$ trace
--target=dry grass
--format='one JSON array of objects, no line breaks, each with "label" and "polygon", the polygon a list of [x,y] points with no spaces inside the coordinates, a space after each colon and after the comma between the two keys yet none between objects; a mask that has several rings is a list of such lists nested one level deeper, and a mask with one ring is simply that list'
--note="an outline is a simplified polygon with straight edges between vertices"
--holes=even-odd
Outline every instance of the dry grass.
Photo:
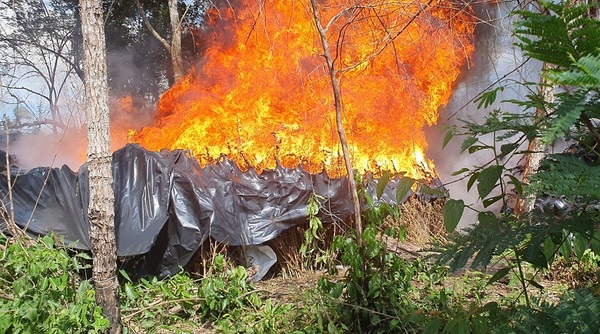
[{"label": "dry grass", "polygon": [[[304,273],[319,269],[315,264],[315,258],[305,258],[300,253],[300,248],[305,241],[304,234],[308,227],[307,225],[301,225],[285,230],[276,238],[266,243],[274,250],[278,258],[278,262],[273,267],[271,271],[280,275],[286,278],[294,278],[304,276]],[[314,246],[324,250],[328,249],[335,235],[341,235],[352,227],[345,223],[333,223],[324,225],[324,230],[321,234],[322,240],[316,242]]]},{"label": "dry grass", "polygon": [[430,202],[425,202],[415,198],[411,198],[401,206],[401,217],[395,222],[389,223],[395,226],[403,226],[406,231],[406,242],[414,243],[423,247],[429,245],[433,240],[444,241],[447,234],[443,220],[443,212],[444,200],[438,200]]},{"label": "dry grass", "polygon": [[[406,232],[406,239],[403,243],[395,239],[387,241],[391,251],[413,254],[430,244],[433,240],[444,241],[446,233],[443,223],[443,199],[431,202],[425,202],[416,198],[412,198],[401,206],[401,217],[397,219],[387,219],[386,226],[404,227]],[[315,258],[305,258],[300,253],[300,248],[305,241],[304,233],[308,227],[307,224],[293,227],[284,231],[276,238],[265,243],[276,252],[278,261],[271,269],[265,278],[271,278],[275,276],[280,276],[284,278],[295,278],[305,276],[306,273],[320,269],[316,264]],[[202,278],[207,272],[208,267],[217,254],[223,254],[232,265],[246,265],[242,246],[231,246],[208,239],[203,244],[186,266],[186,270]],[[351,222],[339,222],[324,225],[325,229],[321,234],[322,240],[316,242],[313,246],[322,249],[328,249],[335,235],[340,235],[352,228]]]},{"label": "dry grass", "polygon": [[211,263],[213,263],[217,255],[224,255],[225,261],[223,268],[230,268],[239,265],[245,266],[246,264],[245,257],[241,246],[230,246],[226,244],[218,242],[211,238],[209,238],[203,242],[199,248],[184,268],[194,276],[200,278],[206,276],[209,272]]}]

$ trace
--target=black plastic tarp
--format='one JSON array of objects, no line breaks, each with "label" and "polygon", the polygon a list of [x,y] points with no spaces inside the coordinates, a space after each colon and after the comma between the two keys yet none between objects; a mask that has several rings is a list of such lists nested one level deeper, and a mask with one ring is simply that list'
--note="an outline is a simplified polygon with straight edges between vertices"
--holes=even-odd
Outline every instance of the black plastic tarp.
[{"label": "black plastic tarp", "polygon": [[[115,220],[118,256],[142,255],[136,268],[144,274],[163,276],[174,274],[187,263],[203,241],[210,236],[229,245],[259,245],[274,238],[287,228],[306,222],[306,205],[311,192],[326,198],[323,205],[331,214],[319,214],[324,222],[349,219],[353,214],[353,206],[350,201],[347,178],[332,179],[325,173],[311,174],[300,168],[292,169],[279,166],[272,170],[266,170],[259,174],[252,170],[242,172],[235,163],[223,157],[217,162],[202,168],[183,151],[151,152],[131,143],[113,154],[113,167],[115,198]],[[66,166],[59,168],[37,168],[24,172],[11,173],[13,195],[8,197],[9,189],[6,176],[0,177],[0,195],[5,207],[13,210],[16,223],[32,234],[43,235],[55,232],[63,236],[66,243],[76,248],[90,249],[88,231],[87,204],[89,200],[87,169],[85,164],[76,173]]]}]

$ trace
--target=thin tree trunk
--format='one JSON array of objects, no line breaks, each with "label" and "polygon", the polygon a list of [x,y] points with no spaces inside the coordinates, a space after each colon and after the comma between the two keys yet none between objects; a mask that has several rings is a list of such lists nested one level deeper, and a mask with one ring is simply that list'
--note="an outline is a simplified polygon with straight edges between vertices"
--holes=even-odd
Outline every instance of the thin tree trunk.
[{"label": "thin tree trunk", "polygon": [[362,245],[361,236],[362,232],[361,209],[356,184],[345,133],[342,120],[342,105],[339,73],[334,64],[326,34],[327,32],[320,21],[318,7],[316,0],[311,0],[312,13],[314,17],[316,26],[320,36],[324,53],[323,55],[326,61],[333,90],[336,116],[336,126],[339,137],[344,159],[349,182],[351,196],[354,206],[355,216],[354,214],[358,245]]},{"label": "thin tree trunk", "polygon": [[[525,157],[525,161],[522,179],[523,184],[528,184],[530,180],[530,176],[535,173],[540,166],[541,162],[545,156],[547,148],[539,138],[535,138],[528,144],[528,153]],[[530,212],[534,208],[536,196],[534,193],[523,197],[520,193],[515,205],[514,213],[517,217],[526,212]],[[555,88],[543,75],[540,79],[540,94],[544,103],[548,105],[554,101],[555,93]],[[543,118],[547,117],[548,111],[543,108],[537,108],[535,115],[534,124],[538,124]],[[546,71],[551,70],[555,65],[544,63],[541,70],[542,74]],[[592,17],[599,15],[593,7],[587,14]],[[569,5],[576,5],[586,2],[583,0],[572,0]],[[587,3],[591,4],[598,1],[593,0]]]},{"label": "thin tree trunk", "polygon": [[177,5],[179,1],[175,0],[168,0],[170,21],[172,36],[170,43],[155,30],[148,18],[139,0],[135,0],[136,6],[144,24],[150,32],[163,46],[168,52],[171,58],[171,61],[173,73],[173,83],[177,82],[185,74],[185,70],[183,67],[183,61],[181,35],[181,24]]},{"label": "thin tree trunk", "polygon": [[174,82],[177,82],[180,78],[184,76],[183,59],[182,53],[181,30],[181,25],[180,18],[178,10],[178,0],[169,0],[169,8],[170,22],[172,34],[171,43],[171,59],[173,70]]},{"label": "thin tree trunk", "polygon": [[[528,153],[525,157],[525,161],[522,178],[522,181],[525,185],[529,183],[531,175],[535,173],[540,166],[541,162],[546,154],[545,152],[547,148],[539,138],[535,138],[528,143]],[[519,217],[522,213],[529,212],[533,209],[535,202],[536,194],[530,194],[526,196],[520,194],[515,204],[514,214]],[[539,92],[543,100],[547,104],[554,102],[555,87],[549,84],[548,80],[543,75],[540,79],[540,90]],[[534,124],[539,124],[542,119],[546,117],[548,110],[538,107],[535,114]],[[542,67],[542,73],[552,68],[554,66],[547,63],[544,63]]]},{"label": "thin tree trunk", "polygon": [[87,159],[89,175],[89,202],[88,215],[90,223],[90,237],[93,259],[92,275],[96,292],[96,300],[103,310],[103,314],[111,321],[110,333],[121,333],[120,311],[118,297],[118,282],[116,274],[116,247],[114,217],[114,198],[111,162],[108,98],[106,52],[104,26],[101,0],[79,0],[82,27],[84,62],[84,82],[86,97],[86,116],[88,127],[88,152]]}]

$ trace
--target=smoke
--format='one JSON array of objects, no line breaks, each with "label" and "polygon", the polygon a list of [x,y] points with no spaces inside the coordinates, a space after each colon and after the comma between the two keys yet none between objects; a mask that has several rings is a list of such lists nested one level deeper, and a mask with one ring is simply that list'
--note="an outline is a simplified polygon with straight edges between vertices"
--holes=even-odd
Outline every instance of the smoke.
[{"label": "smoke", "polygon": [[[67,164],[72,170],[76,170],[86,162],[87,150],[87,129],[84,123],[78,126],[66,127],[58,133],[53,133],[48,126],[15,136],[11,136],[7,144],[5,139],[0,140],[1,144],[0,150],[8,151],[16,159],[13,163],[24,169],[29,169],[41,166],[48,167],[60,167]],[[129,141],[129,133],[153,123],[156,106],[149,103],[145,99],[128,96],[118,98],[111,98],[109,103],[110,115],[111,150],[115,151],[126,145]],[[75,112],[84,114],[82,109]]]},{"label": "smoke", "polygon": [[29,169],[41,166],[60,167],[67,164],[71,169],[76,170],[85,162],[86,158],[87,139],[86,131],[79,129],[69,128],[63,133],[59,134],[47,133],[27,134],[20,136],[13,142],[9,142],[4,149],[11,153],[16,159],[13,163],[24,169]]},{"label": "smoke", "polygon": [[[472,66],[463,69],[462,78],[457,84],[451,101],[441,113],[439,126],[428,130],[429,149],[426,154],[434,160],[441,179],[445,184],[452,198],[464,200],[465,204],[470,205],[479,210],[483,209],[475,185],[467,192],[467,178],[464,173],[453,177],[452,173],[462,168],[470,168],[483,165],[494,159],[490,151],[481,151],[470,154],[466,152],[460,153],[464,137],[454,137],[443,150],[442,145],[446,126],[463,126],[463,120],[482,121],[491,110],[498,109],[511,112],[520,112],[517,107],[509,103],[502,103],[503,100],[514,99],[520,100],[529,92],[518,82],[538,81],[541,64],[531,61],[527,61],[514,44],[511,31],[514,18],[508,15],[517,4],[513,1],[490,4],[478,5],[476,9],[480,18],[490,23],[482,23],[477,26],[474,57]],[[495,103],[487,108],[479,110],[473,99],[496,84],[506,87],[503,92],[499,92]],[[477,211],[466,209],[459,224],[460,229],[477,222]],[[493,138],[489,136],[478,138],[488,145],[494,145]],[[488,210],[497,211],[501,209],[499,206],[484,208]]]},{"label": "smoke", "polygon": [[[47,167],[59,167],[66,165],[75,170],[85,163],[87,151],[87,133],[85,117],[83,85],[77,77],[68,81],[58,102],[58,107],[61,117],[55,121],[67,123],[58,128],[58,133],[54,133],[50,124],[42,124],[46,118],[50,118],[49,107],[42,102],[26,100],[32,105],[29,118],[19,121],[15,111],[6,114],[18,129],[7,142],[6,138],[0,138],[0,150],[8,151],[17,160],[12,162],[25,169],[29,169],[42,166]],[[114,151],[123,147],[128,141],[129,130],[138,130],[145,126],[152,124],[156,111],[155,103],[167,82],[156,77],[158,71],[149,71],[144,68],[150,66],[139,59],[143,53],[131,47],[110,52],[108,56],[108,63],[110,71],[109,82],[109,99],[111,138],[111,149]],[[43,92],[40,78],[30,78],[24,85]],[[35,126],[24,126],[24,122],[31,122]],[[0,110],[7,108],[0,105]]]}]

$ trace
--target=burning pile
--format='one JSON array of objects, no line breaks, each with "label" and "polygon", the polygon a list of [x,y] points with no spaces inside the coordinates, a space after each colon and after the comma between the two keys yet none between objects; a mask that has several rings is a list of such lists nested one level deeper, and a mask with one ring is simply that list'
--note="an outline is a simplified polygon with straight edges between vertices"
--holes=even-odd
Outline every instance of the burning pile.
[{"label": "burning pile", "polygon": [[[323,196],[331,213],[320,218],[325,222],[346,220],[354,213],[348,197],[348,182],[344,175],[335,124],[331,87],[311,13],[303,1],[256,1],[215,10],[202,40],[207,43],[201,64],[161,97],[156,124],[132,135],[132,140],[151,150],[167,148],[170,152],[150,152],[136,145],[128,145],[114,153],[115,219],[119,256],[142,255],[132,270],[142,274],[170,275],[186,264],[207,237],[233,245],[258,246],[273,239],[283,231],[306,221],[306,203],[311,193]],[[468,7],[441,0],[376,3],[362,6],[323,0],[320,14],[322,22],[329,22],[328,37],[340,72],[345,125],[354,167],[361,171],[403,171],[416,178],[434,175],[433,166],[423,155],[427,146],[422,127],[437,123],[438,109],[450,98],[452,85],[472,50],[473,20]],[[16,224],[34,234],[58,233],[80,248],[89,249],[88,219],[85,215],[89,193],[86,165],[76,172],[64,168],[36,168],[26,173],[16,172],[10,187],[5,176],[0,178],[0,193],[4,206],[14,210]],[[193,159],[177,148],[186,149],[194,155]],[[384,192],[382,199],[395,197]]]},{"label": "burning pile", "polygon": [[[275,167],[278,160],[286,167],[294,168],[299,165],[313,174],[325,170],[332,176],[344,175],[341,152],[335,127],[333,96],[322,48],[311,12],[304,1],[244,1],[240,5],[221,8],[210,13],[210,27],[204,31],[201,40],[206,43],[201,63],[161,97],[155,124],[132,135],[132,140],[151,150],[172,149],[189,149],[202,166],[215,162],[224,153],[244,169],[251,167],[259,171]],[[468,59],[472,51],[473,19],[470,8],[463,2],[457,3],[439,0],[389,1],[355,5],[340,0],[320,1],[321,22],[329,22],[328,35],[337,66],[342,72],[341,84],[345,125],[354,167],[360,171],[406,171],[411,177],[423,177],[421,167],[432,170],[433,164],[422,156],[427,147],[423,127],[437,122],[439,108],[447,102],[460,68]]]}]

